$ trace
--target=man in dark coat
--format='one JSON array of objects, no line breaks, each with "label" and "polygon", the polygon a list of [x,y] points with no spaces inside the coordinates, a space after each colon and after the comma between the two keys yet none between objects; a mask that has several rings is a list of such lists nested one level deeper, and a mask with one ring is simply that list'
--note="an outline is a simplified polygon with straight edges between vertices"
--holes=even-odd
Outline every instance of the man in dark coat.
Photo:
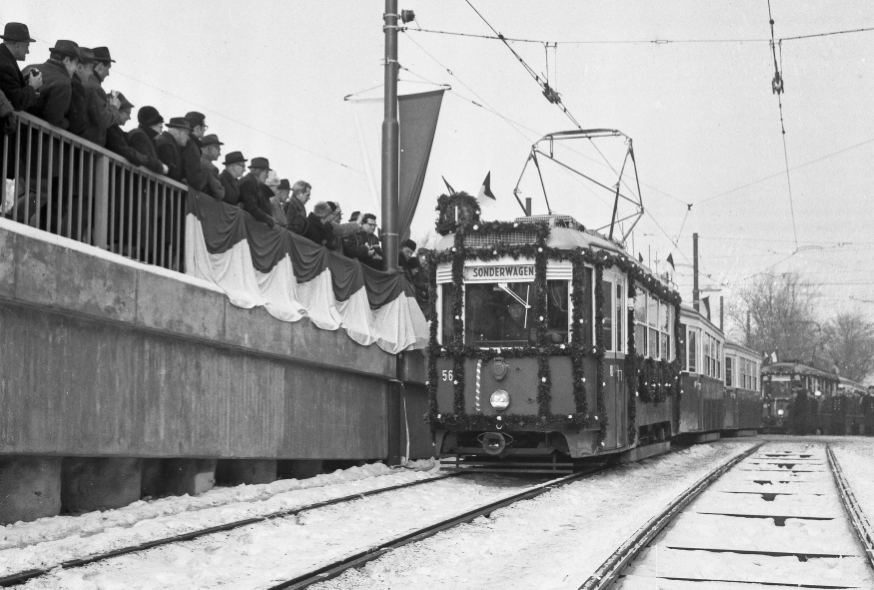
[{"label": "man in dark coat", "polygon": [[[9,22],[5,26],[4,34],[0,36],[3,42],[0,46],[0,90],[15,111],[24,110],[36,103],[43,82],[42,75],[38,72],[25,80],[18,66],[17,61],[23,61],[29,52],[29,44],[36,41],[29,36],[28,28],[25,24]],[[15,149],[10,150],[7,172],[7,178],[14,178],[17,172],[17,166],[14,160]],[[2,117],[2,127],[6,129],[12,127],[14,115],[7,114]],[[2,140],[0,142],[0,170],[6,157]]]},{"label": "man in dark coat", "polygon": [[146,156],[146,167],[154,172],[161,174],[167,174],[169,169],[158,157],[157,152],[156,139],[163,129],[164,119],[154,107],[146,106],[140,109],[138,113],[138,120],[139,126],[128,134],[128,143],[132,148]]},{"label": "man in dark coat", "polygon": [[29,52],[29,44],[36,41],[29,37],[29,31],[25,24],[9,22],[5,26],[4,34],[0,36],[4,43],[0,47],[0,89],[12,105],[15,110],[24,110],[36,103],[39,91],[43,82],[41,75],[34,76],[25,81],[16,61],[23,61]]},{"label": "man in dark coat", "polygon": [[266,224],[271,228],[275,227],[275,222],[271,214],[271,208],[269,198],[261,191],[260,187],[265,181],[270,170],[268,158],[254,157],[250,166],[250,172],[239,181],[239,189],[240,206],[257,220]]},{"label": "man in dark coat", "polygon": [[307,181],[298,180],[292,187],[292,193],[285,205],[285,214],[287,221],[287,228],[294,233],[301,235],[305,234],[307,215],[305,205],[310,198],[312,187]]},{"label": "man in dark coat", "polygon": [[67,117],[70,106],[72,94],[71,78],[79,63],[79,48],[76,42],[68,40],[58,40],[50,50],[49,60],[42,64],[27,66],[23,72],[24,77],[28,77],[30,71],[37,70],[42,74],[43,82],[37,101],[27,109],[29,113],[55,126],[65,130],[69,128],[69,121]]},{"label": "man in dark coat", "polygon": [[235,206],[240,204],[239,193],[239,178],[245,173],[245,164],[247,160],[240,151],[230,152],[226,157],[223,164],[225,168],[219,176],[224,190],[224,203]]},{"label": "man in dark coat", "polygon": [[107,149],[122,156],[134,165],[141,166],[147,166],[148,162],[148,157],[145,153],[141,153],[129,144],[128,139],[128,134],[120,127],[127,123],[131,117],[131,112],[134,105],[128,101],[120,91],[117,95],[120,101],[120,106],[119,111],[121,118],[120,124],[112,125],[107,131],[107,140],[106,145]]},{"label": "man in dark coat", "polygon": [[186,182],[182,153],[182,149],[189,140],[190,125],[183,117],[173,117],[166,125],[167,129],[156,138],[156,149],[158,157],[168,168],[167,177],[182,183]]},{"label": "man in dark coat", "polygon": [[216,135],[212,134],[203,137],[201,141],[202,150],[201,165],[203,173],[206,178],[206,182],[203,191],[219,200],[224,200],[225,191],[219,176],[219,171],[213,162],[217,161],[220,155],[222,143]]},{"label": "man in dark coat", "polygon": [[203,191],[207,185],[207,178],[202,166],[202,149],[201,140],[206,132],[205,116],[201,113],[193,111],[186,114],[185,118],[191,129],[189,140],[182,148],[183,170],[183,176],[187,179],[187,183],[196,190]]},{"label": "man in dark coat", "polygon": [[106,133],[109,127],[120,122],[120,115],[118,109],[121,103],[116,96],[108,96],[102,87],[102,83],[109,75],[109,71],[114,60],[112,60],[108,48],[104,47],[97,47],[93,49],[94,61],[92,68],[92,74],[84,85],[88,94],[88,120],[82,137],[102,147],[106,145]]},{"label": "man in dark coat", "polygon": [[329,249],[334,249],[334,238],[333,228],[327,220],[333,215],[333,211],[328,203],[324,202],[320,202],[315,205],[313,212],[308,215],[304,236],[313,242]]},{"label": "man in dark coat", "polygon": [[84,85],[92,75],[92,68],[94,60],[93,51],[89,48],[79,46],[79,62],[71,79],[71,88],[72,92],[68,116],[69,124],[68,131],[80,136],[84,133],[88,120],[88,93]]},{"label": "man in dark coat", "polygon": [[361,218],[361,230],[347,235],[344,240],[344,252],[346,256],[357,259],[373,268],[382,270],[383,266],[383,260],[381,248],[378,237],[375,235],[376,223],[376,218],[374,214],[366,213]]}]

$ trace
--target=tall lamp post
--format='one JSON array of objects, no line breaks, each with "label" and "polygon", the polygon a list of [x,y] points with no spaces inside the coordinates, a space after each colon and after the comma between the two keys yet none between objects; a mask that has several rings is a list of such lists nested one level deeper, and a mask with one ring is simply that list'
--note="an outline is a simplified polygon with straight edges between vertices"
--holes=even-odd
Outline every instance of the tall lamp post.
[{"label": "tall lamp post", "polygon": [[399,129],[397,99],[397,86],[399,66],[398,57],[398,20],[405,24],[415,19],[414,12],[406,10],[398,13],[398,0],[386,0],[383,29],[385,38],[384,85],[384,117],[382,128],[381,205],[383,236],[382,244],[386,270],[394,273],[397,269],[399,252],[398,219],[399,197]]}]

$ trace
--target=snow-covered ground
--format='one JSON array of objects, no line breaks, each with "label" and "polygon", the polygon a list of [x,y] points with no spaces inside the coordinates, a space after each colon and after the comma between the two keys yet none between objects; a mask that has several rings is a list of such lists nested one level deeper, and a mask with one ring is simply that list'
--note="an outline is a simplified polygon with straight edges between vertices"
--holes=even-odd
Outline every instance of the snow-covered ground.
[{"label": "snow-covered ground", "polygon": [[[320,590],[362,588],[470,588],[535,589],[576,588],[627,538],[654,514],[710,470],[761,441],[754,439],[727,439],[633,464],[563,487],[388,554],[362,568],[316,586]],[[471,477],[467,475],[308,512],[295,517],[274,520],[164,548],[159,548],[83,568],[54,571],[49,577],[29,582],[24,588],[76,590],[232,588],[236,590],[264,588],[409,531],[509,495],[535,482],[516,477]],[[302,481],[286,480],[268,485],[218,489],[196,498],[182,497],[143,502],[119,510],[74,517],[60,517],[0,528],[0,574],[40,567],[118,547],[363,491],[434,476],[425,463],[420,471],[401,471],[373,465]],[[804,437],[805,442],[829,441],[869,518],[874,518],[874,438]]]}]

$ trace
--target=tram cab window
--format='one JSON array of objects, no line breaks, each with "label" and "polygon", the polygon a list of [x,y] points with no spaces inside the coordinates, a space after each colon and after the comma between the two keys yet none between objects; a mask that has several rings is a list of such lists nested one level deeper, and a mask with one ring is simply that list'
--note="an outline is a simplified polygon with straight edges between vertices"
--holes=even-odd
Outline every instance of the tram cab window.
[{"label": "tram cab window", "polygon": [[606,280],[602,280],[602,307],[601,311],[603,319],[602,325],[603,333],[603,340],[604,346],[607,351],[614,351],[613,342],[613,282]]},{"label": "tram cab window", "polygon": [[486,347],[525,346],[536,343],[536,325],[534,315],[534,286],[533,282],[507,283],[491,283],[469,284],[465,285],[465,345]]},{"label": "tram cab window", "polygon": [[693,329],[689,329],[687,338],[688,348],[688,371],[691,373],[698,373],[698,339],[699,341],[697,330]]},{"label": "tram cab window", "polygon": [[454,337],[453,292],[453,284],[443,284],[441,293],[442,303],[442,324],[441,341],[443,345],[451,344]]}]

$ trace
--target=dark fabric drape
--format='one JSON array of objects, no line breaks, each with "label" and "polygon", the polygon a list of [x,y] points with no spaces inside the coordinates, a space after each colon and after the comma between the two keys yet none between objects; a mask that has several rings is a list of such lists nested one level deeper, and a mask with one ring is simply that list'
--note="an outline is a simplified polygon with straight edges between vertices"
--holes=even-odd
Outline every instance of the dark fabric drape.
[{"label": "dark fabric drape", "polygon": [[444,90],[407,95],[398,97],[400,159],[399,160],[399,193],[398,234],[401,241],[409,238],[410,227],[421,193],[435,133]]},{"label": "dark fabric drape", "polygon": [[340,302],[346,301],[364,285],[371,308],[377,309],[401,296],[414,296],[414,292],[404,276],[376,270],[316,244],[281,227],[269,228],[238,207],[226,204],[200,192],[190,190],[186,202],[187,213],[196,216],[200,222],[207,249],[212,255],[226,252],[242,241],[248,242],[254,267],[261,272],[268,272],[287,255],[290,259],[294,274],[297,280],[302,283],[315,279],[326,269],[330,269],[335,299]]}]

